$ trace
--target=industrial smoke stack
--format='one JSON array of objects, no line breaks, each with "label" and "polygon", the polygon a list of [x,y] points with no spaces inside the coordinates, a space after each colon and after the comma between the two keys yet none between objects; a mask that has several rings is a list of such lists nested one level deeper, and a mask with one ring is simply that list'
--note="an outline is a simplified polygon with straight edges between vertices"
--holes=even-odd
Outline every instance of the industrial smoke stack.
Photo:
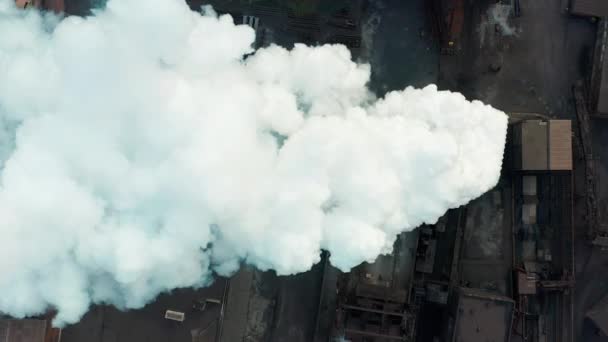
[{"label": "industrial smoke stack", "polygon": [[77,322],[92,303],[110,303],[120,308],[139,308],[165,290],[209,284],[215,274],[230,275],[244,262],[285,275],[305,271],[318,261],[321,249],[331,252],[331,263],[344,271],[390,251],[396,235],[424,223],[434,223],[447,209],[461,206],[494,186],[500,174],[507,122],[505,114],[489,106],[431,86],[421,89],[406,88],[376,100],[366,87],[370,74],[369,65],[353,63],[346,47],[335,45],[312,47],[298,45],[290,51],[273,45],[248,57],[255,35],[250,27],[234,24],[231,17],[195,14],[180,0],[151,0],[144,7],[139,0],[109,0],[106,9],[86,18],[67,17],[60,22],[51,16],[17,9],[12,0],[0,0],[0,177],[0,311],[21,317],[57,308],[56,325]]}]

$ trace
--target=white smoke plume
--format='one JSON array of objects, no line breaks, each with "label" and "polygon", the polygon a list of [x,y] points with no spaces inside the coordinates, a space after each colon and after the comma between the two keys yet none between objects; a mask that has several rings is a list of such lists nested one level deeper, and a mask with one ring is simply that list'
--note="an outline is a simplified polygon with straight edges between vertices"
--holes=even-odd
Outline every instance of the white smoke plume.
[{"label": "white smoke plume", "polygon": [[56,325],[77,322],[92,303],[110,303],[121,308],[138,308],[170,288],[208,285],[215,274],[230,275],[244,262],[285,275],[305,271],[319,260],[321,248],[331,252],[331,263],[344,271],[390,250],[397,233],[434,221],[448,209],[462,205],[494,186],[500,174],[507,122],[505,114],[479,102],[469,102],[460,94],[437,90],[435,86],[392,92],[383,99],[375,99],[366,87],[370,74],[369,66],[353,63],[345,46],[297,47],[290,51],[274,46],[249,55],[254,37],[252,28],[234,25],[231,17],[195,14],[180,0],[109,0],[106,9],[88,18],[69,17],[62,20],[30,10],[16,10],[11,0],[0,0],[0,143],[0,311],[19,317],[57,308]]}]

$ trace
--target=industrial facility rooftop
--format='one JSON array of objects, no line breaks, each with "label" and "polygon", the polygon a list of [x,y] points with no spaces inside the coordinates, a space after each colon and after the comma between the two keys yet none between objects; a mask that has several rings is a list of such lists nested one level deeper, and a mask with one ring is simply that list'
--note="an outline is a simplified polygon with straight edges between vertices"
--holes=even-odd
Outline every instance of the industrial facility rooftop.
[{"label": "industrial facility rooftop", "polygon": [[451,342],[474,341],[509,342],[511,334],[511,325],[513,318],[513,312],[515,303],[512,299],[483,290],[466,288],[458,288],[455,300],[456,302],[454,309],[454,332],[450,340]]},{"label": "industrial facility rooftop", "polygon": [[0,342],[46,342],[45,339],[47,328],[47,323],[45,320],[29,319],[15,320],[17,319],[6,319],[4,320],[0,320]]}]

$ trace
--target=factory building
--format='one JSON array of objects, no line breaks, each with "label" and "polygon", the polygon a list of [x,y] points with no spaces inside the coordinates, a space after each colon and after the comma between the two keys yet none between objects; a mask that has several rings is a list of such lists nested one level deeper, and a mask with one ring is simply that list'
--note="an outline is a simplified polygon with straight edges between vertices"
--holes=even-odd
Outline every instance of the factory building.
[{"label": "factory building", "polygon": [[451,294],[448,306],[448,317],[445,341],[451,342],[470,341],[510,342],[511,338],[511,327],[513,318],[514,306],[514,301],[507,297],[495,294],[491,292],[477,289],[465,288],[458,288]]},{"label": "factory building", "polygon": [[573,227],[572,130],[570,120],[542,120],[535,119],[521,121],[513,124],[511,137],[513,194],[514,211],[512,224],[513,244],[513,285],[516,302],[516,313],[513,326],[513,333],[525,340],[542,341],[572,341],[573,325],[572,307],[574,280]]},{"label": "factory building", "polygon": [[570,120],[526,120],[515,124],[513,128],[513,136],[514,166],[514,170],[535,172],[546,171],[565,171],[572,170],[572,143],[571,124]]},{"label": "factory building", "polygon": [[0,342],[61,342],[61,329],[53,328],[52,327],[49,320],[39,319],[0,319]]},{"label": "factory building", "polygon": [[417,317],[417,306],[410,299],[414,268],[414,255],[418,238],[415,232],[401,234],[395,244],[393,255],[380,255],[374,263],[364,263],[347,273],[340,276],[337,286],[338,294],[335,324],[331,335],[335,338],[343,338],[352,342],[377,342],[395,340],[414,342],[415,338]]}]

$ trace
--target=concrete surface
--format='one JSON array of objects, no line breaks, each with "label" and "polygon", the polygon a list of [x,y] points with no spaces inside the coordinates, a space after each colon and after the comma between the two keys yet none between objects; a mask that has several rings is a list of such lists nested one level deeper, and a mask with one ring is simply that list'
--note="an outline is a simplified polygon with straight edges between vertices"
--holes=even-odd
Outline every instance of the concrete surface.
[{"label": "concrete surface", "polygon": [[439,67],[439,58],[438,47],[431,35],[431,28],[426,16],[424,0],[370,0],[368,11],[364,14],[363,39],[365,50],[362,54],[363,60],[369,60],[372,67],[372,79],[371,86],[380,96],[388,91],[402,89],[409,85],[420,87],[437,82]]},{"label": "concrete surface", "polygon": [[[567,118],[574,118],[573,105],[571,98],[571,87],[575,81],[581,78],[586,70],[586,63],[589,50],[593,46],[594,28],[589,19],[573,17],[566,10],[567,1],[551,0],[521,1],[522,16],[518,18],[511,18],[508,23],[515,33],[508,36],[497,31],[494,25],[488,24],[488,9],[492,1],[482,0],[466,6],[467,14],[472,21],[466,22],[463,37],[463,53],[458,56],[444,56],[441,60],[440,85],[444,88],[463,91],[467,97],[479,99],[491,104],[505,111],[534,112]],[[494,62],[500,66],[499,72],[491,72],[490,67]]]}]

